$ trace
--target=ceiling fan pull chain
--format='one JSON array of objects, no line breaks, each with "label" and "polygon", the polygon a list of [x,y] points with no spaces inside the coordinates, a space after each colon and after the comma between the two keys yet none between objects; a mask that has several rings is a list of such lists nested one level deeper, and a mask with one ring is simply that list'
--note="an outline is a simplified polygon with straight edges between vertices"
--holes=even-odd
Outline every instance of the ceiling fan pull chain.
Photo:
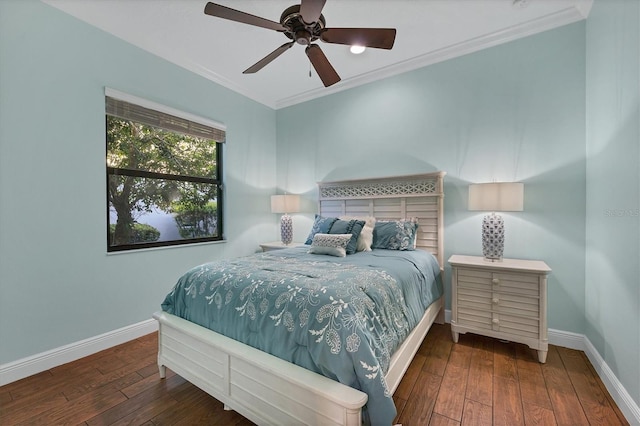
[{"label": "ceiling fan pull chain", "polygon": [[312,65],[313,64],[309,63],[309,78],[313,77],[312,76]]}]

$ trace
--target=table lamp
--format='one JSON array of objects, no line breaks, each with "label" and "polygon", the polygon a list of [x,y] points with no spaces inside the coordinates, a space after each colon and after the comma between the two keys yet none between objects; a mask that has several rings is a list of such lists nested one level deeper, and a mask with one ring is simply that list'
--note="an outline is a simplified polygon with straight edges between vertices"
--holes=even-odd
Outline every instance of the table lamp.
[{"label": "table lamp", "polygon": [[282,213],[283,215],[280,222],[281,238],[283,245],[289,245],[293,240],[293,235],[292,218],[287,214],[301,211],[300,210],[300,196],[287,194],[288,195],[271,195],[271,209],[272,213]]},{"label": "table lamp", "polygon": [[491,213],[484,216],[482,226],[482,238],[483,254],[486,261],[500,261],[503,255],[505,234],[503,218],[495,212],[516,211],[523,211],[524,184],[515,182],[495,182],[493,183],[487,183],[473,184],[469,185],[468,208],[471,211],[487,211]]}]

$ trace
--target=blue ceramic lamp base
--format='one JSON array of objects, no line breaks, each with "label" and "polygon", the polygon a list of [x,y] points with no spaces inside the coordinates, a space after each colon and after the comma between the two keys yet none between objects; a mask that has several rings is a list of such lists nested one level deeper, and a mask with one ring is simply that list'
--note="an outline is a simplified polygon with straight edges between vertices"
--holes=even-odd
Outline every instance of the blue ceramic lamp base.
[{"label": "blue ceramic lamp base", "polygon": [[491,213],[483,218],[482,229],[482,238],[483,254],[486,260],[493,261],[500,261],[502,258],[504,250],[504,239],[505,235],[503,218],[495,213]]},{"label": "blue ceramic lamp base", "polygon": [[293,237],[292,218],[288,214],[284,214],[281,219],[280,225],[281,227],[281,240],[284,245],[292,244]]}]

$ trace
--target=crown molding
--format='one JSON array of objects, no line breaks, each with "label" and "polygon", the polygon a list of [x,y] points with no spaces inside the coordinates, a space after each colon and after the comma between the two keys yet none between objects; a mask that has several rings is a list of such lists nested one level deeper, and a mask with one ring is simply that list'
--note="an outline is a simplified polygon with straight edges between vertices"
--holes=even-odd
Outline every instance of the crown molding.
[{"label": "crown molding", "polygon": [[316,89],[276,101],[275,109],[280,109],[363,85],[369,83],[458,57],[549,30],[580,21],[586,19],[594,0],[580,0],[573,5],[557,12],[514,26],[442,48],[414,58],[383,68],[351,78],[346,79],[331,87]]},{"label": "crown molding", "polygon": [[171,58],[164,54],[163,58],[192,72],[199,75],[232,91],[273,109],[276,109],[277,104],[265,97],[260,97],[248,90],[244,87],[236,84],[214,72],[196,63],[189,61],[185,61],[178,58]]}]

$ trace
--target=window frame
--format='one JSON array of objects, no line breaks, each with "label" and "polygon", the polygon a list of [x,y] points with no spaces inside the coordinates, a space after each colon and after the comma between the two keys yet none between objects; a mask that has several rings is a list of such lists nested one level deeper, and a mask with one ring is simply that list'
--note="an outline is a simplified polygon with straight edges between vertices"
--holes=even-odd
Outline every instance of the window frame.
[{"label": "window frame", "polygon": [[[226,128],[223,124],[144,99],[140,98],[109,88],[105,88],[105,154],[106,177],[106,206],[107,212],[106,223],[107,253],[132,251],[144,249],[188,245],[224,241],[224,199],[223,166],[223,146],[225,142]],[[200,237],[184,239],[114,245],[111,244],[110,196],[109,180],[110,176],[128,176],[142,178],[170,180],[214,185],[217,189],[216,194],[216,201],[217,235],[210,237]],[[149,126],[160,128],[166,131],[177,133],[188,133],[138,120],[109,113],[106,106],[107,98],[128,103],[136,107],[140,107],[157,112],[161,115],[167,115],[199,125],[211,127],[218,135],[222,134],[222,140],[210,139],[216,142],[216,176],[211,178],[185,175],[169,174],[143,170],[136,170],[109,166],[106,161],[109,150],[106,136],[107,132],[107,117],[111,116]],[[192,136],[203,138],[203,136],[192,134]]]}]

